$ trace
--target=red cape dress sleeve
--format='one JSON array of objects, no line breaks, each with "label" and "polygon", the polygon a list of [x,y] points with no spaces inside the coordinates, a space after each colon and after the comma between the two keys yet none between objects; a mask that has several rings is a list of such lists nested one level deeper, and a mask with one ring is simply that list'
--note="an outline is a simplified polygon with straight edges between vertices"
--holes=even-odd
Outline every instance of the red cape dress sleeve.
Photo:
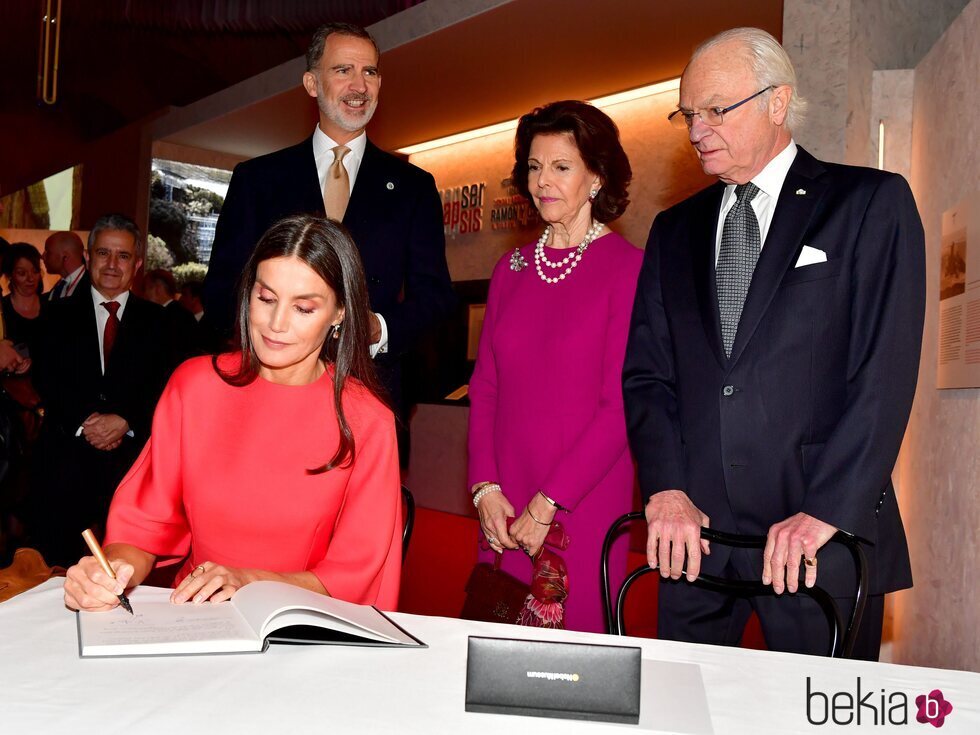
[{"label": "red cape dress sleeve", "polygon": [[190,530],[184,511],[182,499],[183,491],[181,477],[181,441],[183,408],[176,374],[165,389],[154,413],[151,436],[141,453],[116,490],[109,510],[105,543],[127,543],[160,557],[172,557],[168,560],[158,560],[158,565],[176,562],[186,556],[190,549]]},{"label": "red cape dress sleeve", "polygon": [[[397,447],[393,414],[379,406],[366,406],[358,399],[354,405],[344,406],[355,437],[355,458],[344,501],[324,558],[311,568],[331,596],[392,611],[397,608],[400,583],[401,559],[402,515]],[[364,422],[360,411],[371,412],[375,417]],[[360,432],[355,423],[363,423]]]}]

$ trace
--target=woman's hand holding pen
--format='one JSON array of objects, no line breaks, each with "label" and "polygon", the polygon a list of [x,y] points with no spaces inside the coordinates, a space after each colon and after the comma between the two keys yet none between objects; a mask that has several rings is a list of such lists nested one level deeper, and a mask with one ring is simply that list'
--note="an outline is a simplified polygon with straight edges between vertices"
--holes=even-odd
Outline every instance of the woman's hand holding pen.
[{"label": "woman's hand holding pen", "polygon": [[254,577],[248,570],[225,566],[206,561],[194,568],[188,576],[184,578],[171,595],[171,602],[178,604],[190,601],[196,604],[206,601],[217,603],[230,599],[238,589],[253,581]]},{"label": "woman's hand holding pen", "polygon": [[71,609],[98,612],[112,609],[121,604],[118,595],[123,593],[134,573],[134,565],[120,559],[110,559],[109,563],[117,578],[113,580],[103,569],[94,556],[87,556],[80,559],[78,563],[68,568],[64,589],[64,604]]}]

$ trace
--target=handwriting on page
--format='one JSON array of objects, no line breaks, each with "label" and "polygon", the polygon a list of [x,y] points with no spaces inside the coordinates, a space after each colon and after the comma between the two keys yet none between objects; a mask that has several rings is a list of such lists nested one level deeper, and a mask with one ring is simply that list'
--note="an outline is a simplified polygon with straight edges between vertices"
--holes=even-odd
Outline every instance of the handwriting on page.
[{"label": "handwriting on page", "polygon": [[223,604],[194,606],[190,605],[173,605],[169,603],[148,603],[137,607],[134,615],[115,615],[109,612],[94,633],[94,644],[107,644],[124,645],[140,643],[145,644],[187,641],[223,640],[242,637],[241,622],[232,608]]}]

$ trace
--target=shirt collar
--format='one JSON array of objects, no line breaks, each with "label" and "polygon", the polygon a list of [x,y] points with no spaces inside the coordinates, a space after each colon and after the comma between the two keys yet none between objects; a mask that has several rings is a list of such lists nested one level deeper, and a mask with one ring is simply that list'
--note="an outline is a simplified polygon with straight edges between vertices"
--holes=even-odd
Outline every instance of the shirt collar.
[{"label": "shirt collar", "polygon": [[85,270],[86,267],[84,263],[65,277],[65,285],[66,289],[72,286]]},{"label": "shirt collar", "polygon": [[94,305],[96,308],[100,307],[103,302],[112,301],[118,302],[123,310],[128,302],[130,291],[128,290],[118,295],[112,299],[108,299],[100,293],[94,285],[90,287]]},{"label": "shirt collar", "polygon": [[[313,135],[313,139],[314,155],[318,158],[322,155],[332,155],[332,149],[341,144],[339,144],[323,132],[318,124]],[[345,161],[352,160],[360,161],[363,157],[366,147],[367,139],[366,132],[362,131],[360,135],[345,144],[351,151],[345,156]]]},{"label": "shirt collar", "polygon": [[770,161],[761,172],[751,180],[760,190],[774,200],[778,199],[783,184],[797,153],[797,144],[791,139],[787,146]]},{"label": "shirt collar", "polygon": [[[797,144],[791,139],[788,145],[769,162],[751,181],[764,194],[776,202],[786,177],[797,153]],[[722,215],[726,214],[730,207],[734,206],[736,198],[735,194],[736,184],[727,184],[724,190],[721,209]],[[754,202],[761,202],[757,198]]]}]

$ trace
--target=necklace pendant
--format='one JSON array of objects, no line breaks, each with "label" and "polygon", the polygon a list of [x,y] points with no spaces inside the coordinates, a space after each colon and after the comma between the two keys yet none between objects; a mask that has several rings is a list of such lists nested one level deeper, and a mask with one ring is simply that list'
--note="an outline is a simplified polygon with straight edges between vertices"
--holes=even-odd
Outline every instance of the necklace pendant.
[{"label": "necklace pendant", "polygon": [[519,248],[516,247],[510,258],[510,268],[512,271],[519,272],[526,268],[528,264],[526,260],[520,252]]}]

